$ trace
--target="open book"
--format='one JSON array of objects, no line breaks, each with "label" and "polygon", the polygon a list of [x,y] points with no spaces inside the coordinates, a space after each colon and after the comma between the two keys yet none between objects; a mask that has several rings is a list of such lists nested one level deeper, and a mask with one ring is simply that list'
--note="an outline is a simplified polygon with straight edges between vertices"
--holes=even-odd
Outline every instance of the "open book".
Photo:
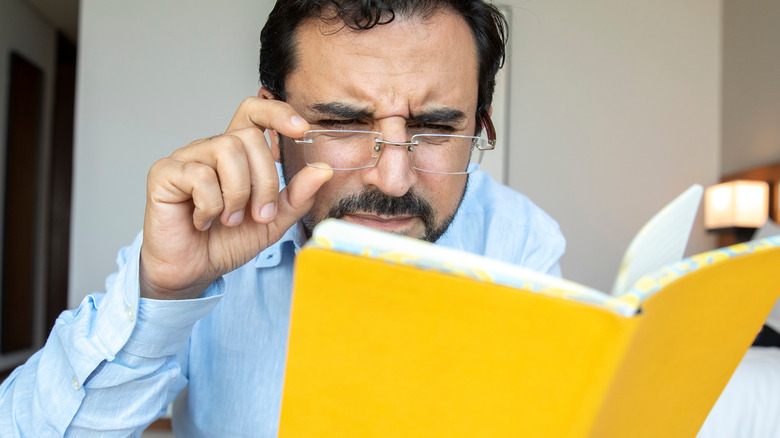
[{"label": "open book", "polygon": [[634,285],[639,278],[664,266],[681,260],[684,252],[703,191],[701,185],[693,185],[667,205],[642,227],[630,244],[623,257],[611,294],[599,291],[572,281],[561,279],[504,262],[431,244],[420,240],[386,233],[336,220],[325,221],[316,228],[308,246],[331,249],[395,263],[400,263],[508,286],[526,289],[545,294],[598,305],[628,316],[635,314],[646,296],[654,290],[646,284]]},{"label": "open book", "polygon": [[360,437],[434,436],[633,437],[694,437],[780,293],[780,277],[774,272],[780,260],[780,236],[681,259],[702,192],[696,185],[668,205],[645,226],[630,245],[617,276],[613,294],[485,258],[336,221],[323,221],[297,259],[287,363],[279,436]]}]

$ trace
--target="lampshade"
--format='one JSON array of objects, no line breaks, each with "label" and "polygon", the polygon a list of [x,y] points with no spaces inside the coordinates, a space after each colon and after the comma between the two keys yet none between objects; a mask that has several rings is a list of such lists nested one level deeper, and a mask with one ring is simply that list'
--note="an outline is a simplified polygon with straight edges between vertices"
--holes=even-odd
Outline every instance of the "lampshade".
[{"label": "lampshade", "polygon": [[705,229],[715,229],[735,227],[746,228],[758,228],[764,225],[768,217],[769,209],[769,183],[761,181],[736,180],[708,187],[705,193]]}]

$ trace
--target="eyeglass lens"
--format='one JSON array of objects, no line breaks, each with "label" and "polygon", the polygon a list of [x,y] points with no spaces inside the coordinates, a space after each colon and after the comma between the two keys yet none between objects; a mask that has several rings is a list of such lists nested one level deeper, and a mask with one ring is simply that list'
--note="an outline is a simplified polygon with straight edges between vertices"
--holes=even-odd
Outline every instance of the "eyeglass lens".
[{"label": "eyeglass lens", "polygon": [[337,130],[308,131],[304,139],[304,152],[307,164],[325,162],[335,170],[354,170],[372,167],[376,165],[383,149],[390,147],[404,147],[410,154],[412,167],[418,170],[437,173],[451,174],[472,172],[478,168],[484,153],[479,147],[485,140],[477,137],[434,134],[422,134],[413,136],[410,143],[396,144],[387,144],[381,141],[381,134],[373,132]]}]

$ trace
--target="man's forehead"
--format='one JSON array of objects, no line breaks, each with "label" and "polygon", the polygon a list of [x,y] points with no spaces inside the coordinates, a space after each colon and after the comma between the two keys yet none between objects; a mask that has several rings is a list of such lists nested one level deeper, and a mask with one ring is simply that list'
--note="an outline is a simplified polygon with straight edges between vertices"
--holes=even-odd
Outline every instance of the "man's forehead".
[{"label": "man's forehead", "polygon": [[[287,77],[289,99],[298,94],[324,91],[324,95],[315,98],[310,104],[325,102],[340,95],[336,94],[328,95],[327,90],[338,88],[342,91],[348,90],[355,93],[341,93],[340,96],[351,95],[354,103],[373,102],[380,96],[385,99],[413,97],[417,99],[416,104],[424,106],[427,98],[439,99],[438,95],[444,96],[445,100],[458,101],[465,92],[476,106],[478,62],[474,40],[464,19],[457,14],[445,12],[429,17],[400,17],[390,23],[359,31],[347,28],[343,24],[325,23],[320,20],[308,20],[299,27],[296,38],[296,64]],[[444,106],[453,106],[451,102],[439,102]],[[420,111],[419,107],[409,111]],[[464,112],[470,108],[459,108]]]}]

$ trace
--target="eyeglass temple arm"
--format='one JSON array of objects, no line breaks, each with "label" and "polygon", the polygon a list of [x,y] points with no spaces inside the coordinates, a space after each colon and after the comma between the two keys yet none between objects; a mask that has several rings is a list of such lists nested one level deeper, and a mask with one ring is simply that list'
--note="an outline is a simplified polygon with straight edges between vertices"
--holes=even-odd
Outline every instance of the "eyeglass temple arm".
[{"label": "eyeglass temple arm", "polygon": [[486,131],[489,145],[479,149],[486,150],[493,150],[496,145],[496,132],[494,126],[490,117],[487,112],[483,112],[480,116],[480,120],[482,124]]}]

